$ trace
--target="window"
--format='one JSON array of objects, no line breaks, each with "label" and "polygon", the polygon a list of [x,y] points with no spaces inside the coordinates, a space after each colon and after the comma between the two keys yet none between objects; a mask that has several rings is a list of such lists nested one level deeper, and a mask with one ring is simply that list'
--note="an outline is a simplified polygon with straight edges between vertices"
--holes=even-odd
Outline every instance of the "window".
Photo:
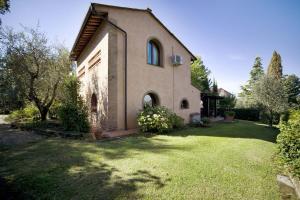
[{"label": "window", "polygon": [[101,50],[97,51],[99,52],[96,52],[94,56],[88,61],[89,69],[90,69],[96,65],[97,64],[101,62]]},{"label": "window", "polygon": [[97,98],[95,94],[93,92],[91,99],[91,112],[97,112]]},{"label": "window", "polygon": [[143,99],[143,105],[144,107],[148,106],[152,106],[151,107],[159,105],[159,103],[157,95],[156,95],[153,93],[149,93],[145,95]]},{"label": "window", "polygon": [[189,108],[189,104],[187,100],[185,99],[181,101],[180,108],[183,109],[188,109]]},{"label": "window", "polygon": [[150,40],[147,44],[147,62],[148,64],[160,66],[161,65],[160,52],[161,54],[158,43],[152,40]]},{"label": "window", "polygon": [[85,75],[85,66],[83,66],[78,72],[78,77],[79,79]]}]

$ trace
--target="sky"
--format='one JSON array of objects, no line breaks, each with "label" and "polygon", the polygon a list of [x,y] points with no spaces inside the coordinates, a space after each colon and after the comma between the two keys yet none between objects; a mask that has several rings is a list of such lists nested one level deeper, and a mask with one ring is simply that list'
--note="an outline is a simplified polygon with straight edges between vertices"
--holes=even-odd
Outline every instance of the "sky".
[{"label": "sky", "polygon": [[38,23],[41,30],[46,33],[49,39],[54,42],[61,42],[71,49],[87,11],[91,2],[144,9],[150,7],[152,11],[180,40],[195,55],[201,56],[205,66],[211,70],[211,78],[216,80],[219,86],[235,94],[239,93],[240,88],[249,78],[249,73],[253,65],[256,56],[260,56],[263,61],[263,66],[266,70],[275,49],[282,56],[283,73],[300,75],[300,0],[294,0],[173,0],[92,0],[11,0],[10,12],[0,17],[4,26],[8,26],[18,30],[22,30],[21,26],[36,27]]}]

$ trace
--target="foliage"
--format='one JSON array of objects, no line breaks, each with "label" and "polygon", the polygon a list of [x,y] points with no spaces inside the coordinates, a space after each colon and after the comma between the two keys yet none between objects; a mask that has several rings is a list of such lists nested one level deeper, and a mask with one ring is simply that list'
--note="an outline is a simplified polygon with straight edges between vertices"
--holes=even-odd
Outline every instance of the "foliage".
[{"label": "foliage", "polygon": [[231,96],[226,96],[222,99],[219,101],[219,105],[220,109],[226,110],[230,110],[234,108],[236,104],[236,97],[233,95],[229,95]]},{"label": "foliage", "polygon": [[173,129],[180,129],[184,127],[184,119],[174,113],[171,114],[171,119],[173,127]]},{"label": "foliage", "polygon": [[207,125],[211,123],[210,119],[207,117],[202,117],[201,120],[204,125]]},{"label": "foliage", "polygon": [[247,83],[243,86],[241,86],[241,88],[242,92],[239,95],[240,98],[239,101],[242,101],[242,107],[255,107],[252,95],[253,91],[253,88],[256,83],[264,74],[263,68],[261,63],[262,59],[260,57],[256,57],[255,60],[254,64],[251,71],[250,72],[250,78]]},{"label": "foliage", "polygon": [[299,77],[294,74],[290,75],[285,75],[282,80],[284,88],[285,91],[288,96],[288,98],[289,106],[293,108],[293,107],[295,108],[300,107],[300,103],[299,99],[300,95],[300,81]]},{"label": "foliage", "polygon": [[232,110],[235,112],[235,118],[238,119],[253,121],[259,121],[260,119],[260,111],[259,109],[249,108],[236,108]]},{"label": "foliage", "polygon": [[192,85],[198,89],[202,92],[208,92],[210,91],[211,81],[209,78],[210,73],[211,73],[209,69],[204,66],[202,59],[201,61],[201,57],[196,57],[198,58],[194,61],[193,62],[191,66],[191,77]]},{"label": "foliage", "polygon": [[211,91],[212,94],[217,96],[218,94],[218,86],[216,81],[215,80],[214,78]]},{"label": "foliage", "polygon": [[10,0],[0,0],[0,14],[5,14],[5,12],[8,12],[10,7]]},{"label": "foliage", "polygon": [[89,132],[90,126],[89,127],[88,115],[88,111],[87,107],[79,94],[79,90],[80,84],[76,77],[72,75],[65,80],[64,85],[65,96],[60,107],[58,112],[59,118],[61,121],[63,125],[66,130],[71,131]]},{"label": "foliage", "polygon": [[61,106],[61,102],[57,100],[55,100],[52,104],[49,110],[49,117],[52,119],[57,119],[59,114],[59,110]]},{"label": "foliage", "polygon": [[5,66],[9,69],[16,80],[23,88],[22,89],[28,100],[35,103],[40,112],[41,120],[45,120],[48,112],[56,96],[57,90],[63,79],[70,71],[69,52],[64,46],[53,46],[49,44],[45,34],[41,33],[37,27],[36,29],[24,28],[24,32],[15,32],[11,29],[7,28],[6,30],[1,29],[0,34],[1,39],[0,42],[2,51],[3,49],[5,60]]},{"label": "foliage", "polygon": [[278,80],[281,79],[282,75],[282,69],[281,58],[280,54],[275,51],[274,50],[269,66],[268,65],[267,75],[270,76],[271,76]]},{"label": "foliage", "polygon": [[288,106],[287,97],[284,91],[283,85],[282,85],[281,81],[272,76],[263,76],[258,82],[255,86],[253,92],[253,96],[256,102],[260,105],[267,115],[268,117],[269,125],[272,126],[274,117],[277,114],[283,113],[287,108]]},{"label": "foliage", "polygon": [[279,156],[281,159],[283,163],[284,169],[291,173],[298,178],[300,178],[300,110],[294,110],[290,112],[288,121],[286,122],[281,122],[280,127],[280,133],[277,138],[277,143],[279,151]]},{"label": "foliage", "polygon": [[183,119],[170,111],[170,110],[162,106],[157,106],[153,107],[149,106],[146,106],[138,115],[137,119],[138,125],[139,126],[141,131],[144,132],[151,132],[166,133],[176,128],[181,128],[183,125]]},{"label": "foliage", "polygon": [[6,62],[6,58],[2,55],[0,50],[0,113],[8,113],[11,111],[15,110],[20,109],[25,106],[25,102],[26,100],[24,92],[22,83],[18,81],[17,76],[7,67]]},{"label": "foliage", "polygon": [[235,116],[235,112],[233,111],[225,111],[224,114],[226,116],[234,117]]},{"label": "foliage", "polygon": [[10,122],[30,121],[32,121],[40,118],[40,116],[39,111],[34,104],[28,104],[25,108],[17,110],[14,111],[10,113],[10,115],[5,119],[8,120]]}]

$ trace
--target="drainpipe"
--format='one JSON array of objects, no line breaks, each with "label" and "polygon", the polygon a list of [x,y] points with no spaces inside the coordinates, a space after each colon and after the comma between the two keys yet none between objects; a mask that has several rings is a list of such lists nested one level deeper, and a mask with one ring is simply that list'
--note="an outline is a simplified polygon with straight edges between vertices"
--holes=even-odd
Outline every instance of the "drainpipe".
[{"label": "drainpipe", "polygon": [[127,121],[127,32],[123,29],[118,26],[109,20],[108,17],[104,17],[103,15],[96,13],[98,12],[94,9],[93,5],[91,5],[91,9],[93,14],[95,14],[99,16],[110,25],[124,34],[125,46],[124,61],[125,59],[125,73],[124,77],[125,81],[125,93],[124,110],[125,113],[124,118],[124,124],[125,130],[128,130]]}]

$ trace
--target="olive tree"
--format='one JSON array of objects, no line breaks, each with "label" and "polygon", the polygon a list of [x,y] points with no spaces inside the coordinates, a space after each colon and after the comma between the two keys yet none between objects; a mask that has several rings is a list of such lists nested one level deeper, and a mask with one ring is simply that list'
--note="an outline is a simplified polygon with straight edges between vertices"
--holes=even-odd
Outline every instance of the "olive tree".
[{"label": "olive tree", "polygon": [[268,117],[269,124],[272,128],[274,116],[275,114],[279,114],[287,110],[288,106],[288,99],[286,93],[284,92],[284,88],[282,82],[275,77],[271,76],[265,75],[256,83],[253,89],[253,96],[255,101],[263,108],[266,113]]},{"label": "olive tree", "polygon": [[1,48],[4,52],[6,63],[6,67],[10,69],[15,79],[22,83],[25,95],[29,101],[34,102],[39,110],[42,121],[46,120],[47,114],[56,96],[59,86],[64,78],[70,72],[71,66],[70,68],[69,54],[68,50],[62,45],[50,45],[44,33],[40,32],[38,28],[33,29],[24,27],[24,30],[20,32],[16,32],[10,28],[0,30],[0,42]]}]

